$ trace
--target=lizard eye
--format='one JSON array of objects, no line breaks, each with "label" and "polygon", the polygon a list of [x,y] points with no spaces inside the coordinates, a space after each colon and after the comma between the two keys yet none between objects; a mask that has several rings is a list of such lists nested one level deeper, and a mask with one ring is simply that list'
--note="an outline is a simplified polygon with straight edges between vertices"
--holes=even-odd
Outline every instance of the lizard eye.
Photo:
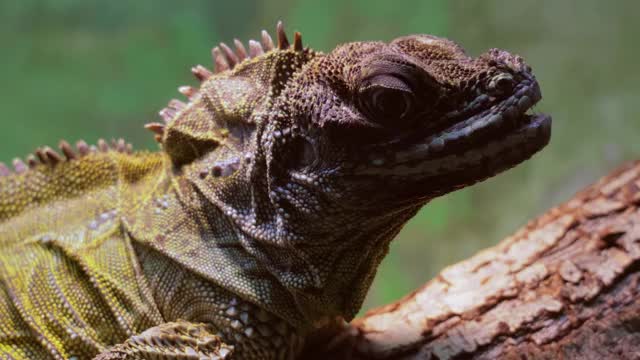
[{"label": "lizard eye", "polygon": [[359,90],[359,106],[361,111],[370,119],[378,123],[391,125],[395,122],[409,119],[413,113],[415,106],[415,97],[412,88],[404,80],[392,75],[379,75],[363,81]]}]

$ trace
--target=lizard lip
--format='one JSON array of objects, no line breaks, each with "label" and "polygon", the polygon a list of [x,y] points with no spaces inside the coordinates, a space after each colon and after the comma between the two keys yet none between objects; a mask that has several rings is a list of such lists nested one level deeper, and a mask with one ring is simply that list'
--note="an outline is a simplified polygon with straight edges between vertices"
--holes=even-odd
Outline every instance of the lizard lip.
[{"label": "lizard lip", "polygon": [[[422,145],[422,149],[428,149],[428,154],[421,154],[429,158],[437,158],[441,154],[459,154],[505,136],[510,133],[527,126],[536,115],[526,114],[542,98],[538,84],[530,79],[525,79],[515,88],[512,95],[486,109],[479,112],[461,121],[454,124],[448,128],[430,136]],[[480,99],[487,97],[483,95]]]},{"label": "lizard lip", "polygon": [[[477,158],[487,152],[489,147],[495,147],[504,142],[506,146],[512,136],[519,137],[522,141],[537,142],[546,144],[549,140],[551,119],[548,115],[532,113],[531,109],[541,98],[539,86],[533,79],[524,79],[514,90],[512,95],[460,121],[455,122],[447,128],[430,135],[425,139],[407,149],[396,154],[396,163],[406,163],[417,162],[422,163],[429,160],[435,160],[447,158],[454,156],[458,158]],[[488,96],[482,94],[476,102],[489,101]]]},{"label": "lizard lip", "polygon": [[[478,181],[522,162],[544,147],[549,141],[551,133],[551,116],[531,112],[532,107],[542,98],[537,82],[532,78],[527,78],[517,85],[511,95],[498,102],[492,102],[490,106],[482,105],[476,106],[482,110],[455,122],[446,128],[431,134],[410,146],[393,154],[393,167],[376,166],[377,162],[372,161],[373,166],[363,172],[386,173],[397,175],[419,176],[421,178],[434,178],[446,176],[450,182],[455,181],[451,176],[461,181],[470,182]],[[488,96],[482,94],[477,102],[491,102]]]}]

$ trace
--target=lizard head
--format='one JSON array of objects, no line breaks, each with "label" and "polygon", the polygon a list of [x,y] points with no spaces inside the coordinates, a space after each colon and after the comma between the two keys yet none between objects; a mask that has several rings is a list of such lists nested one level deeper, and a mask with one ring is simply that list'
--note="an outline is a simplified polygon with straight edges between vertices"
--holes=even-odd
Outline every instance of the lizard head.
[{"label": "lizard head", "polygon": [[[245,268],[236,266],[233,282],[219,277],[222,271],[208,274],[237,293],[256,302],[295,324],[301,317],[306,325],[331,316],[353,317],[359,309],[389,243],[409,219],[430,199],[486,179],[527,159],[546,145],[550,137],[550,117],[528,112],[541,98],[539,87],[528,65],[519,57],[500,50],[492,50],[475,58],[467,56],[462,48],[449,40],[427,35],[401,37],[390,42],[359,42],[342,45],[325,55],[303,47],[298,32],[291,46],[279,23],[277,48],[265,31],[262,45],[250,41],[249,57],[239,41],[235,55],[226,45],[214,49],[215,75],[197,66],[193,71],[203,83],[198,91],[186,90],[191,102],[187,105],[174,102],[162,112],[168,123],[148,125],[158,134],[171,161],[171,171],[180,179],[174,184],[193,184],[212,206],[209,212],[223,215],[234,228],[232,232],[242,246]],[[250,286],[256,273],[270,275],[260,277],[276,295],[262,295]],[[184,261],[208,270],[208,259],[221,257],[202,255],[201,265],[191,257]],[[276,306],[275,299],[285,299],[287,306]],[[190,186],[180,186],[179,193],[189,193]],[[201,253],[213,251],[203,243]],[[260,272],[245,264],[259,264]],[[238,252],[229,258],[241,259]]]},{"label": "lizard head", "polygon": [[[350,289],[354,294],[334,294],[333,299],[343,295],[343,310],[350,315],[357,311],[378,264],[386,252],[388,244],[402,226],[420,207],[433,198],[493,176],[526,160],[546,145],[550,138],[551,117],[529,111],[541,98],[540,89],[529,67],[520,57],[495,48],[475,58],[467,56],[462,48],[451,41],[428,35],[413,35],[399,38],[389,42],[361,42],[342,45],[326,55],[316,57],[291,78],[274,104],[272,115],[264,125],[260,140],[267,162],[271,201],[284,216],[281,223],[307,242],[303,243],[318,260],[318,271],[331,279],[326,282],[338,292]],[[320,307],[315,297],[306,297],[307,301]]]},{"label": "lizard head", "polygon": [[[530,113],[531,108],[541,99],[540,89],[529,67],[520,57],[501,50],[493,49],[475,59],[467,56],[462,48],[451,41],[428,35],[414,35],[396,39],[387,44],[378,42],[345,44],[307,66],[283,93],[280,110],[289,119],[295,119],[295,124],[284,123],[285,128],[299,129],[272,157],[285,165],[290,175],[300,176],[306,172],[310,176],[340,179],[342,202],[351,201],[365,208],[388,209],[423,203],[432,198],[488,178],[527,159],[549,142],[551,118],[547,115]],[[272,135],[281,123],[274,121]]]}]

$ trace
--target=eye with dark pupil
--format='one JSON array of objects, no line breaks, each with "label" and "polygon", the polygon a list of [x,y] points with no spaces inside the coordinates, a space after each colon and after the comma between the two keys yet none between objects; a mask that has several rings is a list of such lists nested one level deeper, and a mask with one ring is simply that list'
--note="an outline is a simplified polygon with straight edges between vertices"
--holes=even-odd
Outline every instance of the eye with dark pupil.
[{"label": "eye with dark pupil", "polygon": [[379,74],[363,80],[360,85],[358,92],[358,102],[359,108],[362,112],[370,121],[385,126],[400,126],[405,127],[410,125],[410,121],[413,116],[415,111],[416,103],[413,84],[403,76],[394,74],[388,74]]},{"label": "eye with dark pupil", "polygon": [[379,88],[372,91],[371,98],[371,104],[373,108],[370,110],[377,114],[375,118],[386,118],[390,120],[389,118],[401,119],[405,117],[410,109],[411,103],[410,94],[402,90],[383,88]]}]

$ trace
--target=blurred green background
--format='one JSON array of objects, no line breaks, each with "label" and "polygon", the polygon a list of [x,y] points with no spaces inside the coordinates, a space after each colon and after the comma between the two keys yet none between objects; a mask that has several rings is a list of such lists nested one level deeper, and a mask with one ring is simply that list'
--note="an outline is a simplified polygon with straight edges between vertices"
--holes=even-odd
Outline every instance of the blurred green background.
[{"label": "blurred green background", "polygon": [[328,52],[338,43],[356,40],[387,40],[410,33],[430,33],[455,39],[474,55],[496,46],[522,55],[535,70],[545,96],[537,110],[554,115],[552,142],[543,152],[524,165],[487,182],[433,201],[403,230],[379,272],[366,304],[367,308],[394,300],[433,277],[440,269],[502,239],[530,219],[628,159],[640,158],[640,77],[637,15],[640,11],[640,1],[607,2],[595,0],[567,1],[429,1],[339,0],[211,1],[138,0],[129,2],[66,0],[0,0],[0,161],[8,162],[15,156],[24,156],[41,144],[56,145],[60,139],[96,141],[100,137],[124,137],[138,148],[155,148],[151,134],[141,129],[144,123],[157,120],[157,113],[171,97],[177,97],[176,86],[194,83],[189,70],[192,64],[210,65],[209,49],[218,42],[258,37],[262,28],[273,29],[278,18],[284,20],[289,33],[300,29],[306,44]]}]

